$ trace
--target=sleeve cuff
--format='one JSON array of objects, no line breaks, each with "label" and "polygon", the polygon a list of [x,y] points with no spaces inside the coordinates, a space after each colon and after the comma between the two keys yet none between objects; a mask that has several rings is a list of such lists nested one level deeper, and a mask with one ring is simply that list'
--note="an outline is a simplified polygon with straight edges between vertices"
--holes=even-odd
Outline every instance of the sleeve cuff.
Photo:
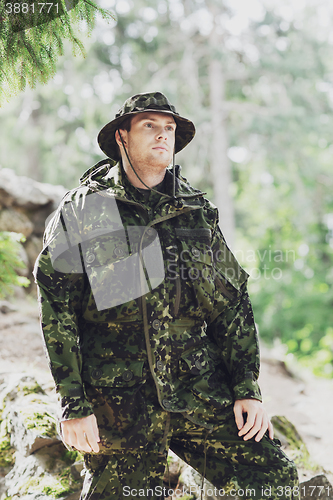
[{"label": "sleeve cuff", "polygon": [[87,417],[93,413],[92,407],[88,401],[83,398],[66,396],[61,399],[61,409],[62,407],[61,421],[73,419]]},{"label": "sleeve cuff", "polygon": [[82,418],[93,414],[92,405],[87,401],[82,385],[74,385],[72,386],[67,386],[57,387],[57,391],[60,395],[61,399],[61,407],[62,411],[60,421],[78,418]]},{"label": "sleeve cuff", "polygon": [[262,401],[262,397],[260,389],[257,380],[255,380],[251,377],[252,378],[245,378],[233,387],[233,391],[235,400],[246,399],[254,399]]}]

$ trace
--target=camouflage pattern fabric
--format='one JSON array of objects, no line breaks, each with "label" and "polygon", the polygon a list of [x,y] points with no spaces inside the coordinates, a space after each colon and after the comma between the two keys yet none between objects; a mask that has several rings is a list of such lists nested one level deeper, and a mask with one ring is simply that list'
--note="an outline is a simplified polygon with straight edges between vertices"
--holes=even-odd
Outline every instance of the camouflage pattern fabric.
[{"label": "camouflage pattern fabric", "polygon": [[[161,407],[172,412],[186,412],[205,425],[204,413],[207,405],[222,409],[228,406],[236,399],[250,398],[261,399],[257,381],[259,370],[258,341],[251,307],[246,289],[247,274],[240,267],[226,245],[217,225],[217,211],[201,194],[179,176],[176,203],[167,196],[160,198],[157,193],[151,192],[150,206],[145,205],[144,196],[130,184],[119,166],[111,168],[106,162],[78,188],[68,194],[47,229],[44,248],[36,263],[36,280],[39,286],[42,326],[52,372],[63,404],[63,418],[78,418],[92,413],[92,407],[85,391],[89,384],[95,387],[110,387],[116,392],[131,395],[138,385],[146,382],[148,373],[152,375]],[[97,308],[95,298],[100,288],[102,297],[105,283],[102,277],[96,284],[95,275],[97,271],[109,279],[116,261],[126,261],[127,239],[123,237],[96,236],[101,228],[118,228],[109,204],[115,195],[124,228],[143,225],[147,228],[155,228],[158,233],[164,259],[165,275],[163,282],[144,296],[107,309]],[[63,247],[63,234],[75,240],[79,234],[83,242],[73,241],[69,248]],[[84,203],[88,204],[88,194],[95,194],[88,210],[80,217]],[[166,179],[167,189],[171,189],[173,175],[167,170]],[[54,269],[58,267],[72,272],[61,272]],[[51,259],[52,250],[57,257],[56,262]],[[138,245],[132,249],[134,254],[139,250]],[[85,272],[81,267],[81,257],[84,262]],[[113,411],[118,412],[118,402]]]},{"label": "camouflage pattern fabric", "polygon": [[119,150],[115,140],[115,131],[119,128],[125,117],[144,112],[151,112],[168,113],[173,116],[177,124],[175,142],[175,153],[181,151],[193,138],[195,134],[195,126],[191,121],[179,115],[174,107],[168,100],[166,96],[159,92],[146,93],[138,94],[127,99],[124,104],[117,113],[114,120],[105,125],[98,135],[98,142],[101,149],[108,157],[114,160],[120,160]]},{"label": "camouflage pattern fabric", "polygon": [[[238,436],[232,407],[220,414],[212,409],[209,419],[216,424],[212,430],[208,430],[189,421],[186,416],[172,415],[165,450],[169,448],[201,474],[216,488],[215,493],[253,500],[295,500],[299,498],[297,472],[294,463],[288,459],[281,449],[277,440],[272,441],[265,435],[259,444],[252,439],[247,442]],[[144,449],[125,453],[114,452],[109,455],[101,455],[89,454],[85,455],[86,476],[80,500],[103,500],[145,497],[143,498],[161,499],[172,495],[176,498],[182,496],[189,498],[193,494],[200,498],[200,486],[194,483],[178,489],[171,485],[163,485],[163,478],[166,461],[166,453],[158,450],[156,445],[162,441],[169,414],[161,409],[150,385],[146,385],[141,388],[146,404],[147,421],[151,431],[147,433],[148,438]],[[202,488],[207,495],[214,490],[206,485]]]},{"label": "camouflage pattern fabric", "polygon": [[[163,463],[155,457],[173,445],[168,426],[171,420],[173,430],[178,418],[187,423],[186,432],[200,432],[202,437],[219,425],[219,432],[230,431],[224,425],[230,417],[230,409],[236,399],[252,398],[262,400],[258,386],[259,362],[258,340],[251,306],[246,288],[247,274],[239,265],[228,248],[218,227],[217,209],[197,190],[191,187],[176,168],[176,199],[171,198],[173,174],[167,169],[165,180],[165,197],[151,191],[148,199],[137,189],[131,185],[119,164],[114,166],[106,159],[83,175],[80,187],[67,194],[46,230],[44,248],[36,262],[35,275],[38,286],[43,333],[51,369],[62,404],[62,419],[80,418],[95,413],[100,430],[101,451],[94,463],[101,470],[108,464],[101,485],[110,471],[120,467],[105,457],[127,456],[122,463],[130,468],[132,455],[135,469],[139,454],[153,453],[154,457],[147,459],[149,464],[158,463],[158,477]],[[254,455],[263,465],[275,446],[269,443],[270,453],[254,442],[250,451],[237,452],[233,446],[227,453],[238,454],[236,462],[245,465],[252,462]],[[185,458],[202,471],[201,443],[198,448],[186,451]],[[254,474],[255,469],[247,467],[241,485],[266,477]],[[208,468],[218,472],[219,482],[227,467],[220,455],[218,467],[213,461]],[[222,455],[226,453],[221,435],[207,450],[218,448]],[[148,249],[159,242],[162,259],[155,253],[149,254]],[[287,460],[278,452],[280,460],[277,470],[284,469]],[[136,287],[138,282],[149,289],[142,294]],[[163,266],[163,279],[154,258]],[[236,439],[237,446],[245,446],[242,439]],[[179,454],[183,445],[178,440]],[[126,287],[122,282],[122,276],[126,278]],[[131,281],[131,271],[136,278]],[[282,484],[287,484],[286,475]]]}]

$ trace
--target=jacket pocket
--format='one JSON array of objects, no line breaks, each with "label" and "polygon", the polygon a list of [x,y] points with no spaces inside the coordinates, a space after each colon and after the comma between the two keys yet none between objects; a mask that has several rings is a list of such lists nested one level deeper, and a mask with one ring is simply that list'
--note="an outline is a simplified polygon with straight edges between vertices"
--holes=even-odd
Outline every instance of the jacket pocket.
[{"label": "jacket pocket", "polygon": [[176,228],[176,235],[180,243],[180,253],[179,257],[180,273],[181,277],[192,287],[199,307],[202,315],[208,323],[212,322],[225,308],[232,304],[238,299],[241,288],[244,282],[246,282],[248,275],[245,271],[238,263],[236,259],[223,240],[221,239],[211,248],[211,231],[207,228],[188,229],[180,228]]},{"label": "jacket pocket", "polygon": [[217,408],[223,408],[231,403],[232,398],[227,381],[227,377],[222,369],[220,351],[215,345],[208,345],[194,351],[184,353],[181,357],[179,365],[179,377],[183,380],[187,387],[194,395],[198,401],[204,401]]},{"label": "jacket pocket", "polygon": [[203,315],[209,314],[213,311],[214,289],[214,272],[212,255],[212,251],[210,246],[211,240],[211,232],[209,228],[186,229],[187,228],[175,228],[176,234],[179,244],[179,267],[181,280],[184,289],[189,285],[192,289],[196,298],[196,302]]},{"label": "jacket pocket", "polygon": [[99,360],[101,359],[87,358],[85,362],[82,375],[83,380],[93,386],[100,387],[133,387],[142,383],[145,381],[146,370],[144,368],[144,360],[131,360],[115,359]]},{"label": "jacket pocket", "polygon": [[221,240],[213,247],[212,252],[214,264],[215,276],[215,281],[217,286],[221,292],[232,300],[234,300],[242,285],[248,278],[248,273],[241,267],[236,259],[225,243]]},{"label": "jacket pocket", "polygon": [[190,378],[197,376],[201,376],[208,371],[214,371],[219,359],[218,349],[215,345],[215,350],[206,346],[200,346],[199,349],[192,350],[181,355],[179,363],[179,371],[180,377]]}]

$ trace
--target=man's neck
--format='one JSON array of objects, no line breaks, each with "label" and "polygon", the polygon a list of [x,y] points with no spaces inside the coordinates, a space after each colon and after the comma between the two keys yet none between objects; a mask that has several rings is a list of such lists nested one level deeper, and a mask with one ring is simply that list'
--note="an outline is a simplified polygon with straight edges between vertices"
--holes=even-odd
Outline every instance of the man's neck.
[{"label": "man's neck", "polygon": [[[142,171],[138,172],[140,179],[137,176],[133,171],[130,165],[126,165],[125,166],[123,162],[123,168],[129,180],[134,187],[142,189],[149,189],[161,183],[165,177],[166,169],[162,170],[159,172],[152,172],[148,171],[143,173]],[[146,186],[139,180],[141,179],[146,185]]]}]

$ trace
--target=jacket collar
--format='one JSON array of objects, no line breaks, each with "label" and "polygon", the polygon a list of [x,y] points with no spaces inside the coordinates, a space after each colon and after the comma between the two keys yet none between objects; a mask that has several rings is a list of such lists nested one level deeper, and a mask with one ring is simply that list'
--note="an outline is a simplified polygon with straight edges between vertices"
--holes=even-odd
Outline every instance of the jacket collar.
[{"label": "jacket collar", "polygon": [[[139,202],[143,202],[144,197],[140,191],[132,185],[122,167],[121,162],[115,163],[110,159],[106,159],[99,162],[95,165],[87,170],[80,179],[80,183],[95,190],[107,190],[119,198],[132,199]],[[181,166],[175,165],[176,179],[176,198],[179,199],[184,203],[187,198],[193,199],[202,197],[205,193],[191,186],[185,178],[180,175]],[[166,201],[170,198],[172,191],[173,176],[172,169],[167,168],[166,173],[166,181],[165,185],[166,189]]]}]

